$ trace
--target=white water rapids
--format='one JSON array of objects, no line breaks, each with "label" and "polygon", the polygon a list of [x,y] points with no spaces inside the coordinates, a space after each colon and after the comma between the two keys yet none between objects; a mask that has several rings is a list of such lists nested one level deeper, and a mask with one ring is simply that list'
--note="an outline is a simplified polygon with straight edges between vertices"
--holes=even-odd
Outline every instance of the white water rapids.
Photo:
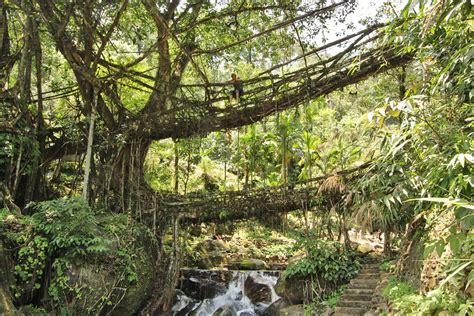
[{"label": "white water rapids", "polygon": [[[231,280],[228,285],[225,293],[212,298],[208,298],[197,302],[193,300],[185,295],[178,295],[178,300],[172,309],[173,315],[207,316],[222,315],[248,316],[257,315],[256,311],[262,311],[279,298],[274,289],[279,277],[263,271],[234,271]],[[252,278],[253,283],[265,285],[271,293],[271,297],[270,301],[264,302],[258,302],[253,304],[245,292],[245,283],[248,278]],[[183,313],[184,308],[192,303],[195,305],[185,313]]]}]

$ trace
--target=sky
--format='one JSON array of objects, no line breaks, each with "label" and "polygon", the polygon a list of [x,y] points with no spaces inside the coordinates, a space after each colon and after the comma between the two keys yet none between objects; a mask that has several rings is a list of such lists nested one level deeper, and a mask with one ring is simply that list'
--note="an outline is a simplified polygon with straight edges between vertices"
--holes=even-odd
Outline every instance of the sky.
[{"label": "sky", "polygon": [[[385,3],[390,3],[396,11],[400,11],[403,6],[403,3],[406,3],[406,0],[397,0],[393,1],[379,0],[357,0],[357,6],[354,12],[349,14],[345,20],[343,24],[348,24],[353,23],[356,27],[356,29],[361,29],[365,26],[360,25],[359,21],[366,19],[371,19],[375,18],[377,14],[381,9]],[[334,31],[342,28],[342,24],[331,21],[330,24],[329,29]]]},{"label": "sky", "polygon": [[[390,2],[394,9],[398,12],[402,9],[407,0],[394,0],[390,1],[384,0],[357,0],[357,6],[354,12],[349,14],[342,23],[335,20],[331,20],[327,21],[327,28],[323,32],[324,37],[320,36],[314,38],[314,43],[311,39],[315,46],[319,46],[333,41],[344,36],[343,32],[347,34],[353,33],[366,28],[367,27],[360,23],[361,20],[374,19],[385,3]],[[341,48],[335,48],[325,52],[330,54],[335,53],[341,50]],[[347,25],[353,25],[354,29],[352,30],[347,29]]]}]

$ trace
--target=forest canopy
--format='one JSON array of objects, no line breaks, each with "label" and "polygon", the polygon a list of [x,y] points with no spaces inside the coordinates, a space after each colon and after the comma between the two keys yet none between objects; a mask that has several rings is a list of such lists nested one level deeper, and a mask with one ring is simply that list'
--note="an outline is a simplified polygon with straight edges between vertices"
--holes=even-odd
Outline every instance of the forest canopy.
[{"label": "forest canopy", "polygon": [[[435,249],[445,271],[458,272],[442,285],[466,294],[472,284],[472,245],[474,166],[472,2],[468,0],[389,1],[379,6],[373,16],[354,23],[353,15],[362,1],[348,0],[333,1],[239,0],[213,1],[93,0],[0,0],[0,218],[33,216],[36,229],[49,229],[48,216],[39,215],[52,209],[78,214],[92,229],[76,232],[90,253],[105,251],[108,236],[93,237],[103,224],[89,213],[99,209],[115,215],[123,232],[127,220],[143,223],[157,239],[157,266],[173,266],[155,286],[161,298],[145,308],[151,312],[171,303],[168,288],[174,284],[180,255],[164,246],[165,235],[172,233],[176,250],[180,220],[195,224],[254,219],[281,223],[281,215],[299,209],[307,226],[312,212],[320,236],[334,238],[333,220],[349,248],[348,231],[351,227],[385,232],[385,254],[392,253],[391,236],[405,236],[406,243],[394,240],[403,255],[396,265],[399,278],[419,281],[419,275],[409,275],[410,266],[432,256]],[[33,283],[15,299],[15,305],[38,303],[49,281]],[[236,85],[229,82],[232,72],[241,78],[242,96],[231,98]],[[53,247],[49,255],[56,256],[73,244]],[[142,228],[128,232],[131,240],[143,233]],[[423,249],[427,258],[417,258],[415,249]],[[131,256],[127,258],[127,269],[134,264]],[[33,233],[50,239],[49,232]],[[66,222],[67,212],[56,214]],[[39,264],[43,270],[52,257]],[[64,202],[64,197],[73,198],[71,204]],[[44,247],[40,241],[31,249]],[[19,253],[14,260],[24,260]]]}]

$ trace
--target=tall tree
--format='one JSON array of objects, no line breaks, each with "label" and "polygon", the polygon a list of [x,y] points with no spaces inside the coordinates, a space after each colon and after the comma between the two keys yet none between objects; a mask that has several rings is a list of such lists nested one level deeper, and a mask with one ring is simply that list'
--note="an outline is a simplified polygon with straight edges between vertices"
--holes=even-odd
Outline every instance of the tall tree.
[{"label": "tall tree", "polygon": [[[295,90],[285,80],[280,83],[281,89],[287,89],[289,97],[269,98],[257,103],[252,102],[241,108],[218,109],[215,89],[223,84],[212,84],[208,78],[203,63],[221,63],[224,56],[236,57],[245,45],[251,50],[265,43],[268,38],[281,38],[283,42],[295,41],[295,36],[288,26],[297,21],[316,18],[324,20],[328,13],[349,8],[353,5],[352,1],[342,1],[329,5],[323,1],[310,5],[281,1],[270,2],[266,4],[251,4],[234,0],[219,8],[204,0],[191,3],[183,3],[179,1],[157,2],[149,0],[137,2],[67,1],[38,0],[37,4],[44,22],[57,47],[73,71],[83,102],[79,112],[88,117],[95,103],[98,118],[109,135],[101,174],[95,174],[95,193],[102,192],[100,198],[106,205],[123,210],[131,210],[134,206],[132,202],[145,187],[143,181],[143,164],[151,141],[170,137],[179,138],[207,132],[249,124],[275,112],[298,104],[311,93],[316,94],[326,93],[341,84],[332,82],[331,72],[323,75],[329,87],[316,89],[309,92],[305,89]],[[146,91],[141,104],[131,105],[119,91],[130,87]],[[124,48],[137,46],[139,53],[133,58],[124,58],[114,44],[119,42]],[[201,83],[195,86],[183,84],[185,76],[195,76]],[[345,80],[342,85],[362,79],[362,73]],[[262,18],[261,11],[273,12],[274,18],[270,20]],[[358,33],[352,46],[372,32]],[[292,18],[285,20],[280,12],[292,12]],[[327,65],[333,66],[346,55],[342,54]],[[97,91],[97,102],[93,101],[93,91]],[[376,64],[369,67],[366,71],[375,71]],[[138,28],[135,34],[126,30]],[[154,71],[154,75],[147,75],[150,70]],[[245,26],[239,21],[247,21]],[[236,32],[229,33],[234,27]]]},{"label": "tall tree", "polygon": [[[171,0],[167,1],[37,0],[31,2],[18,0],[0,4],[1,62],[12,66],[2,69],[0,80],[2,87],[13,81],[13,87],[1,92],[0,101],[11,104],[11,118],[19,113],[30,144],[19,138],[6,164],[11,169],[4,175],[12,192],[23,183],[39,187],[39,176],[30,173],[23,167],[28,160],[28,167],[38,165],[46,169],[48,165],[69,155],[83,155],[89,148],[90,191],[85,182],[85,192],[89,192],[91,201],[97,201],[109,209],[129,213],[139,219],[143,212],[162,212],[156,200],[148,197],[155,194],[144,181],[144,162],[152,141],[168,138],[178,139],[225,129],[249,125],[275,113],[300,105],[307,101],[363,79],[370,74],[399,65],[410,59],[410,55],[398,55],[392,48],[360,50],[358,56],[352,53],[377,38],[378,25],[346,35],[332,42],[319,45],[294,33],[292,28],[298,23],[317,34],[317,22],[324,23],[332,15],[343,15],[353,8],[354,0],[308,2],[279,0],[255,3],[242,0],[228,1],[219,6],[205,0],[189,1]],[[239,60],[247,59],[266,65],[270,59],[273,64],[245,81],[245,99],[237,106],[225,106],[227,96],[221,92],[226,85],[220,76],[210,77],[208,69],[231,63],[235,68]],[[56,124],[55,108],[62,102],[72,108],[67,110],[73,124]],[[55,76],[66,75],[59,87],[47,81],[40,68],[40,60]],[[12,53],[9,31],[13,24],[22,45],[15,46],[16,52]],[[42,51],[51,46],[61,54],[53,61],[42,58]],[[157,231],[162,235],[173,214],[161,214]],[[306,48],[302,54],[285,56],[287,49],[297,42]],[[95,117],[95,130],[87,147],[87,117]],[[21,21],[8,21],[8,6],[18,8]],[[342,46],[338,53],[321,59],[321,53],[336,48],[337,44]],[[44,150],[37,162],[31,163],[37,148]],[[25,203],[37,193],[19,198]],[[315,62],[301,66],[301,59]],[[51,118],[42,117],[46,108]],[[284,68],[279,78],[273,75]],[[13,72],[16,78],[6,79]]]}]

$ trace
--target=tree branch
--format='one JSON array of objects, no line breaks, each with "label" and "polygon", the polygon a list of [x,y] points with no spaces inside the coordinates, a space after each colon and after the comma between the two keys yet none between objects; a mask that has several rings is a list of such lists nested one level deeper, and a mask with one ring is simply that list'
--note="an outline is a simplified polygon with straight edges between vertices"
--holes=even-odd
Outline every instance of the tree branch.
[{"label": "tree branch", "polygon": [[[295,11],[297,10],[290,6],[272,5],[264,6],[258,5],[250,7],[243,7],[236,10],[231,10],[225,11],[207,16],[193,23],[191,23],[183,28],[178,27],[174,28],[175,34],[187,33],[188,32],[200,25],[210,22],[214,20],[220,20],[224,18],[238,15],[242,13],[253,12],[261,12],[269,10],[274,10],[278,9],[285,10],[291,10]],[[177,19],[175,25],[178,25],[181,18],[187,13],[186,9]]]},{"label": "tree branch", "polygon": [[354,57],[354,60],[362,59],[359,70],[355,72],[350,69],[344,68],[331,74],[317,82],[313,82],[310,87],[304,83],[292,88],[289,92],[276,99],[269,98],[264,101],[242,108],[229,108],[214,112],[212,108],[197,108],[198,104],[189,110],[194,114],[176,111],[169,111],[158,118],[145,120],[150,122],[149,126],[138,132],[157,140],[168,138],[186,138],[197,134],[201,134],[253,124],[272,114],[300,105],[309,99],[313,99],[344,87],[358,82],[369,76],[395,67],[408,62],[413,57],[409,55],[398,55],[391,49],[383,52],[378,58],[373,57],[381,50],[375,50],[369,53]]},{"label": "tree branch", "polygon": [[348,0],[344,0],[342,1],[323,8],[310,11],[307,13],[299,16],[276,24],[272,27],[269,28],[264,31],[255,34],[247,37],[243,39],[217,48],[205,50],[196,50],[195,54],[214,54],[219,52],[233,47],[256,38],[267,34],[292,24],[293,23],[303,20],[314,15],[327,12],[333,10],[338,7],[348,2]]}]

